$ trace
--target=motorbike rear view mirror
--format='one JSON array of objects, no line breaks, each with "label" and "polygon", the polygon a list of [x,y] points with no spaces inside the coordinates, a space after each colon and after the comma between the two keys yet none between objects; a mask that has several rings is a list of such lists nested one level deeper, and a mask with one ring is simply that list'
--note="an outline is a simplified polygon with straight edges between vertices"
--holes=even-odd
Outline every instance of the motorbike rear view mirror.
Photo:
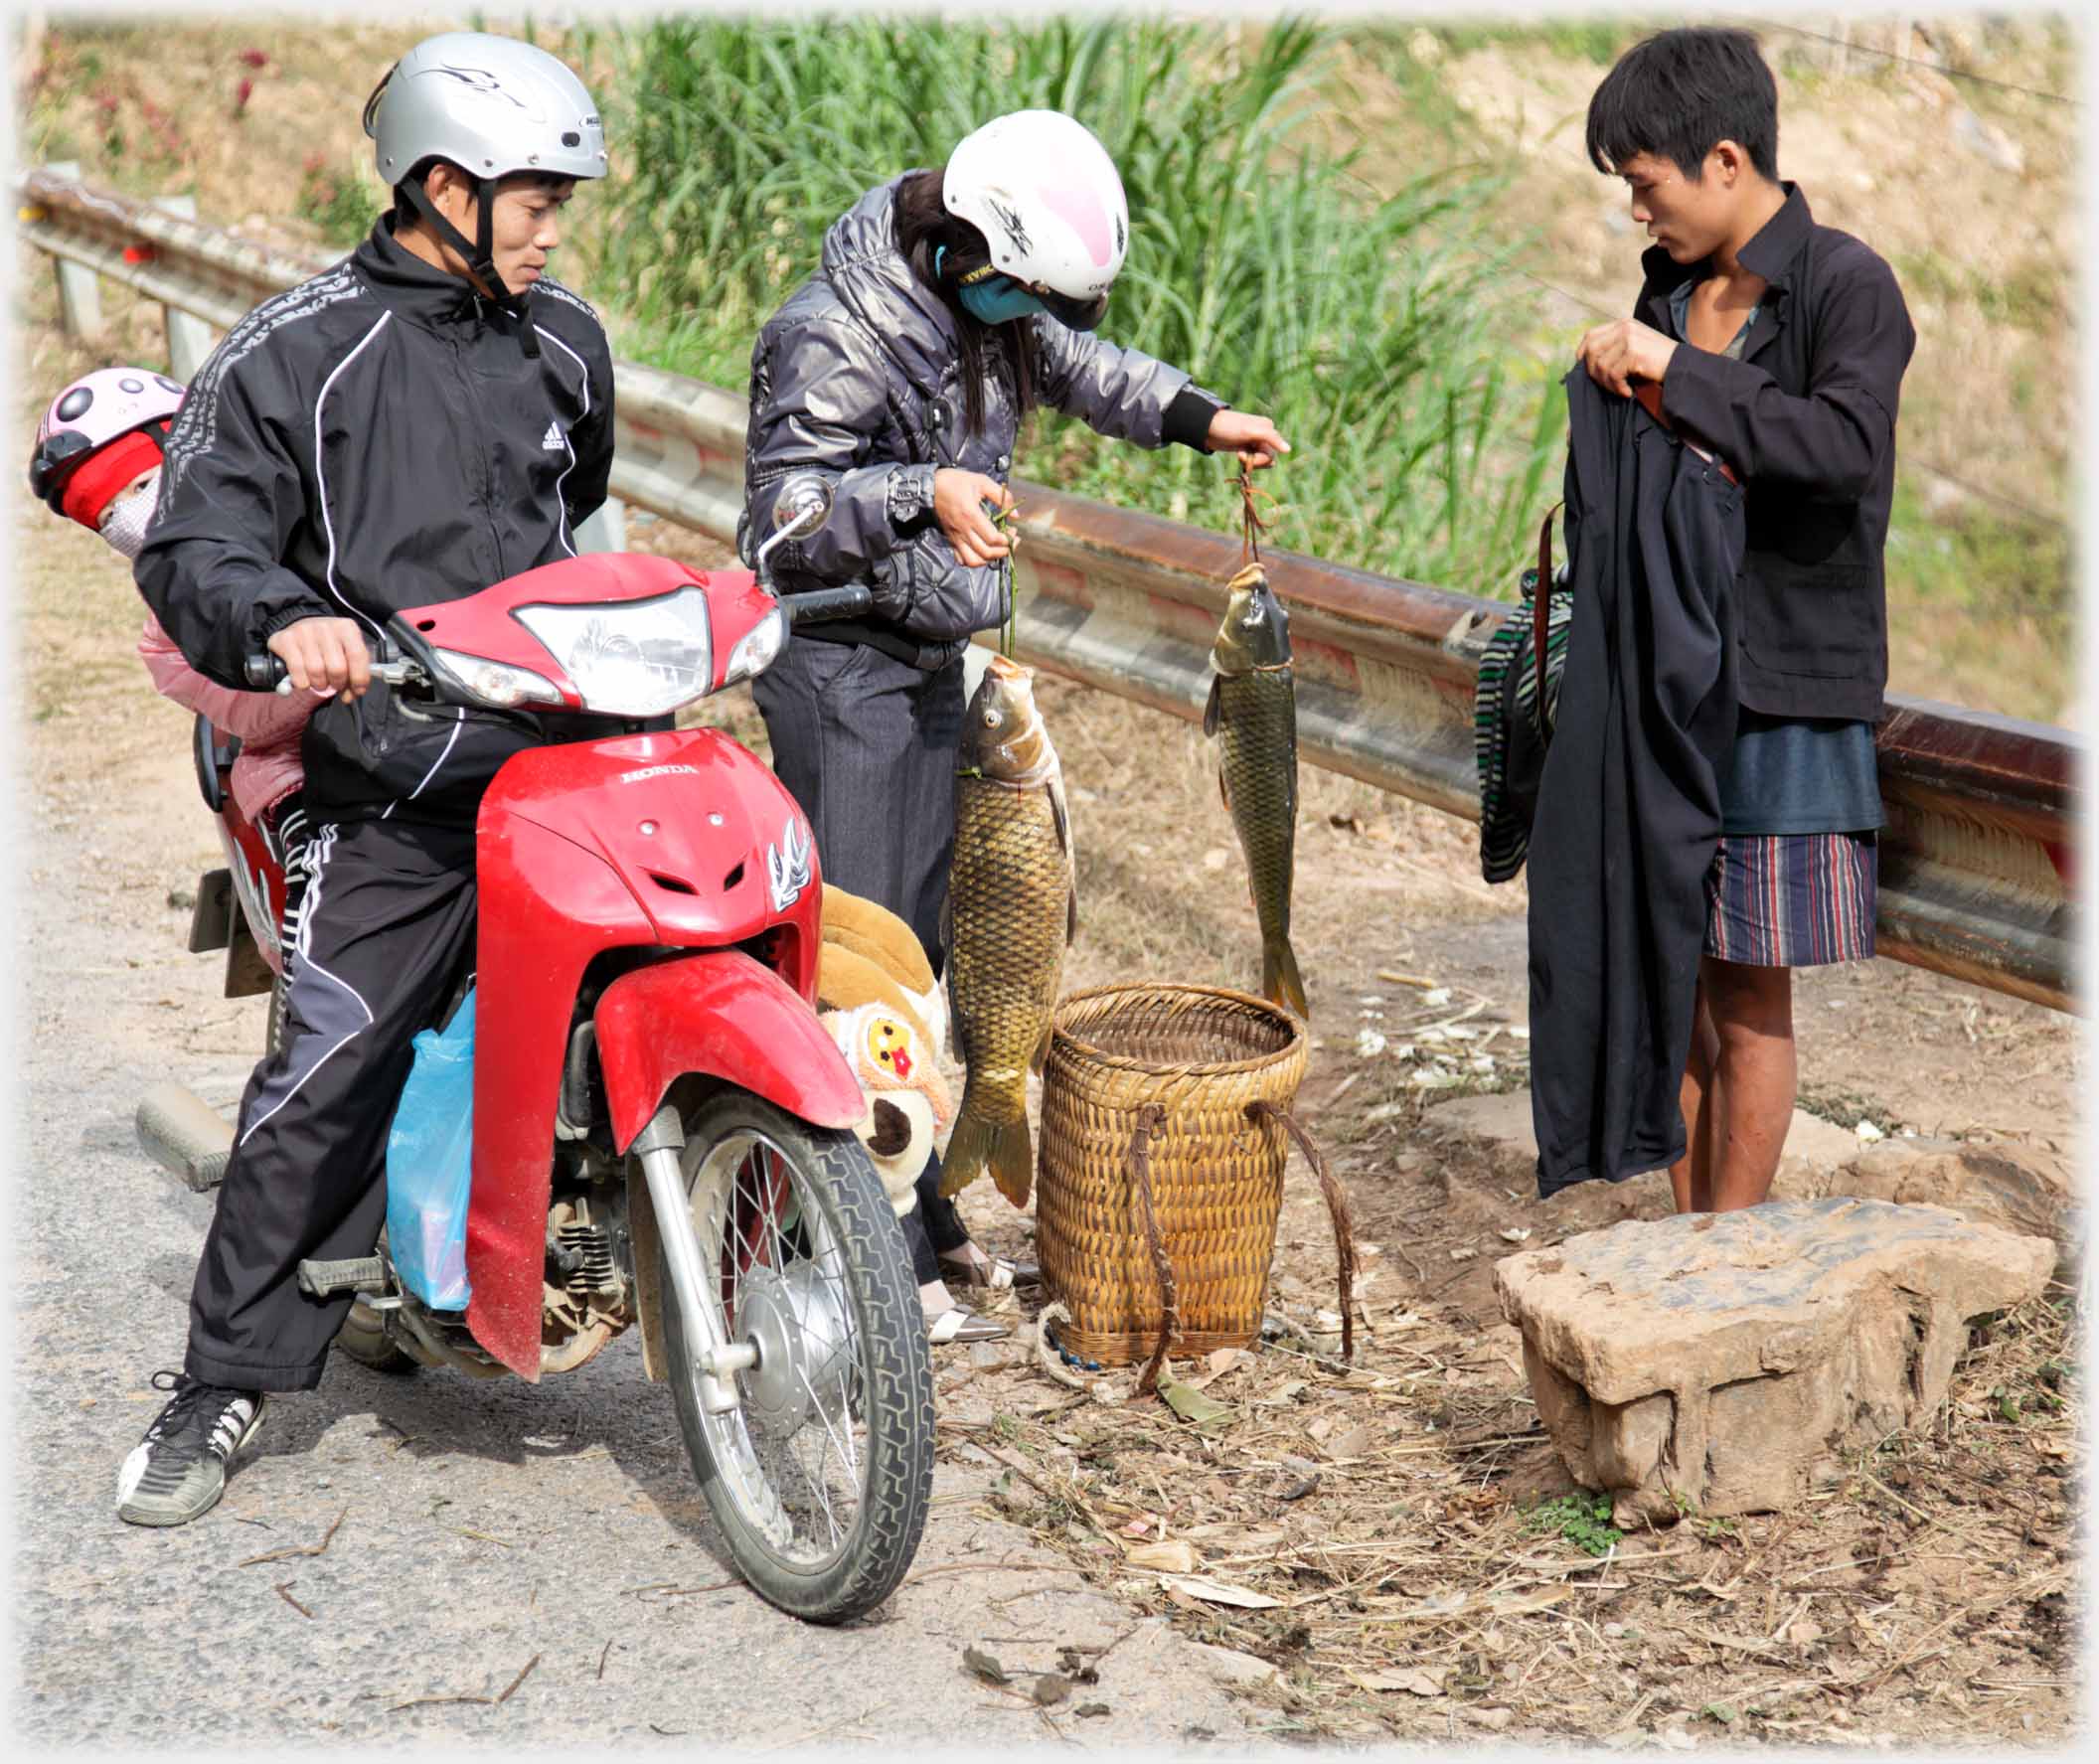
[{"label": "motorbike rear view mirror", "polygon": [[806,537],[820,528],[828,518],[834,503],[834,491],[831,481],[815,473],[802,473],[788,478],[782,485],[775,502],[774,525],[781,537],[795,539]]},{"label": "motorbike rear view mirror", "polygon": [[769,561],[772,553],[783,545],[811,536],[828,520],[835,499],[831,481],[819,474],[807,472],[791,476],[782,483],[774,505],[774,534],[759,548],[752,566],[761,585],[770,586]]}]

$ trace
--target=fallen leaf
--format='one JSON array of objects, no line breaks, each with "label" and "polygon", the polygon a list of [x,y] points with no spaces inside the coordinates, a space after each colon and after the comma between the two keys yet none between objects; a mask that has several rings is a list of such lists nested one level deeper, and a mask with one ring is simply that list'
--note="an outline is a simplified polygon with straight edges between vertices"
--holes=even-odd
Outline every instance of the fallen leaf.
[{"label": "fallen leaf", "polygon": [[1037,1704],[1047,1706],[1060,1701],[1069,1695],[1071,1686],[1069,1682],[1059,1675],[1047,1673],[1038,1676],[1034,1682],[1033,1698]]},{"label": "fallen leaf", "polygon": [[1228,1406],[1209,1397],[1200,1390],[1172,1376],[1162,1368],[1157,1387],[1160,1394],[1177,1415],[1199,1426],[1220,1423],[1229,1419],[1232,1413]]},{"label": "fallen leaf", "polygon": [[1451,1669],[1446,1667],[1388,1672],[1360,1673],[1348,1669],[1348,1676],[1363,1688],[1373,1691],[1398,1690],[1422,1696],[1441,1695],[1444,1689],[1443,1681]]},{"label": "fallen leaf", "polygon": [[1738,1718],[1736,1709],[1729,1704],[1718,1702],[1707,1702],[1698,1710],[1700,1718],[1710,1718],[1724,1725],[1730,1725]]},{"label": "fallen leaf", "polygon": [[1257,1592],[1201,1576],[1169,1574],[1161,1574],[1161,1583],[1170,1591],[1214,1603],[1248,1609],[1280,1608],[1282,1601]]},{"label": "fallen leaf", "polygon": [[1074,1711],[1077,1718],[1087,1718],[1105,1716],[1111,1713],[1109,1705],[1101,1702],[1091,1702],[1081,1705]]},{"label": "fallen leaf", "polygon": [[1003,1685],[1011,1683],[1010,1677],[996,1658],[973,1647],[965,1647],[963,1653],[964,1665],[979,1678],[990,1684]]},{"label": "fallen leaf", "polygon": [[1476,1708],[1469,1711],[1470,1718],[1476,1723],[1497,1732],[1507,1729],[1514,1721],[1514,1711],[1505,1707]]},{"label": "fallen leaf", "polygon": [[1182,1574],[1192,1574],[1198,1565],[1195,1550],[1189,1542],[1179,1539],[1139,1545],[1127,1552],[1126,1561],[1130,1567]]},{"label": "fallen leaf", "polygon": [[1372,1445],[1372,1436],[1370,1427],[1365,1424],[1359,1424],[1335,1439],[1328,1449],[1333,1456],[1339,1459],[1352,1459],[1364,1456]]},{"label": "fallen leaf", "polygon": [[1503,1229],[1499,1234],[1502,1239],[1514,1243],[1520,1243],[1526,1241],[1532,1234],[1531,1228],[1525,1227],[1512,1227]]}]

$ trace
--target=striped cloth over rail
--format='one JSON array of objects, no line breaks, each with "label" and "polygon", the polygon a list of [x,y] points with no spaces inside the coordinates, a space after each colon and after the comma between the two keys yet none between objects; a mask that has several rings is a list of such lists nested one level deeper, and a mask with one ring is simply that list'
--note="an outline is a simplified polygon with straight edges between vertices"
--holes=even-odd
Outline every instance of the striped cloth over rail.
[{"label": "striped cloth over rail", "polygon": [[[1536,731],[1537,673],[1534,656],[1534,599],[1537,585],[1537,569],[1528,567],[1521,576],[1521,605],[1491,637],[1481,657],[1475,698],[1474,746],[1480,786],[1482,876],[1489,884],[1512,880],[1525,864],[1544,745]],[[1544,722],[1548,729],[1555,717],[1573,598],[1563,566],[1555,569],[1547,604]],[[1520,763],[1525,775],[1511,776]]]}]

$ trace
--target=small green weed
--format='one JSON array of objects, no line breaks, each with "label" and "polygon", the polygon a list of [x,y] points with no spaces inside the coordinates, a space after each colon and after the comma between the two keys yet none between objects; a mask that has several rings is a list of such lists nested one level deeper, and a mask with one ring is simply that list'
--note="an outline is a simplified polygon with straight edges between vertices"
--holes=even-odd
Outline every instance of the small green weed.
[{"label": "small green weed", "polygon": [[1606,1494],[1577,1491],[1540,1504],[1528,1515],[1524,1527],[1526,1534],[1556,1534],[1591,1555],[1602,1557],[1624,1536],[1611,1523],[1612,1503]]}]

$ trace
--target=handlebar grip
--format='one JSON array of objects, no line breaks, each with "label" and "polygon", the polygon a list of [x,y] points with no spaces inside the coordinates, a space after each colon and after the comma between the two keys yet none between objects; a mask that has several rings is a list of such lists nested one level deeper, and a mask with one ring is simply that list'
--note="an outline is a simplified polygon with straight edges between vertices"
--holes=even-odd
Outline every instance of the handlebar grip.
[{"label": "handlebar grip", "polygon": [[840,587],[818,589],[779,596],[779,602],[791,625],[858,616],[872,609],[872,592],[866,585],[854,584]]},{"label": "handlebar grip", "polygon": [[273,691],[287,676],[287,668],[282,658],[271,652],[247,657],[243,666],[244,677],[250,689],[260,692]]}]

